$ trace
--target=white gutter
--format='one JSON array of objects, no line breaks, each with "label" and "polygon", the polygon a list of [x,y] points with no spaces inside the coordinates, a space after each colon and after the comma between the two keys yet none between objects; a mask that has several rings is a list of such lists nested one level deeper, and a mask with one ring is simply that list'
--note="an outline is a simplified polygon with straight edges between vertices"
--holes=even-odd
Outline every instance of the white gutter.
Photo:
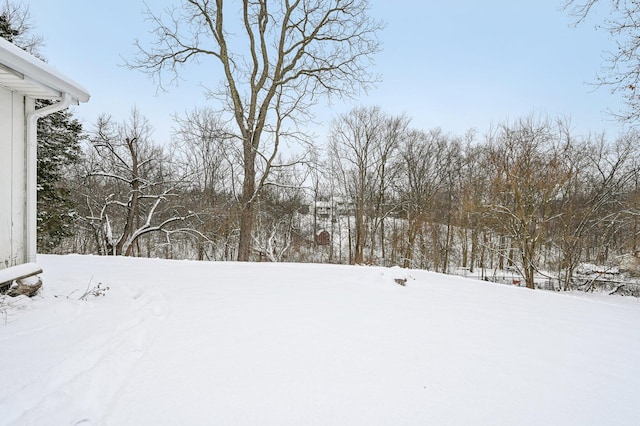
[{"label": "white gutter", "polygon": [[[28,262],[35,262],[36,255],[37,207],[37,119],[61,110],[73,103],[87,102],[90,97],[89,93],[81,86],[61,73],[53,67],[0,37],[0,86],[24,96],[24,120],[26,166],[25,177],[26,181],[25,232],[24,251]],[[60,102],[35,110],[35,99],[49,99]],[[0,185],[6,185],[3,181]]]},{"label": "white gutter", "polygon": [[26,115],[26,155],[27,159],[26,178],[27,199],[26,202],[26,217],[28,221],[25,238],[26,238],[25,245],[27,257],[27,262],[36,262],[37,238],[37,120],[42,117],[46,116],[64,109],[71,105],[73,98],[70,94],[65,92],[60,101],[51,105],[35,110],[30,111]]}]

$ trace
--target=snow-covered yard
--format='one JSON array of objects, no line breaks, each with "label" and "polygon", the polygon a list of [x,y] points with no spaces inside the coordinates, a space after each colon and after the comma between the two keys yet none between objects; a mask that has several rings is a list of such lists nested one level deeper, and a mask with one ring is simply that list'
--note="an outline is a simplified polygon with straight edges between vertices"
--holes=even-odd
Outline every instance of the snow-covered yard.
[{"label": "snow-covered yard", "polygon": [[[38,425],[525,425],[637,425],[640,414],[640,305],[639,299],[610,296],[553,294],[420,271],[324,265],[220,263],[75,256],[39,256],[45,284],[41,295],[31,300],[5,301],[0,324],[0,424]],[[109,288],[104,296],[79,296],[98,285]],[[397,278],[409,278],[404,287],[393,281]]]}]

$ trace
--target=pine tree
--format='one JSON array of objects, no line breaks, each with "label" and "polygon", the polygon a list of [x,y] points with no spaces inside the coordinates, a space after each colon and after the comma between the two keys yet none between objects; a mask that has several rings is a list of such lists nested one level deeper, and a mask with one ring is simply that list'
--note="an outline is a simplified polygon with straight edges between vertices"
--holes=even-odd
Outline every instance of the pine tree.
[{"label": "pine tree", "polygon": [[[73,118],[69,110],[63,110],[39,119],[37,134],[37,177],[38,181],[37,202],[37,232],[38,252],[45,253],[50,252],[58,246],[63,238],[73,235],[73,222],[75,210],[71,200],[70,190],[65,175],[69,168],[80,160],[80,149],[79,142],[82,138],[82,127],[78,120]],[[37,101],[36,107],[40,108],[52,103],[49,101]]]},{"label": "pine tree", "polygon": [[[37,194],[37,229],[38,233],[37,242],[38,252],[44,253],[53,251],[65,237],[73,235],[72,223],[75,210],[71,202],[70,191],[64,175],[70,166],[80,161],[80,142],[83,136],[81,123],[66,109],[39,119],[37,129],[37,179],[38,183]],[[26,51],[39,57],[37,50],[41,44],[41,38],[33,34],[27,7],[6,2],[0,6],[0,36]],[[36,108],[41,108],[53,102],[46,100],[36,100]]]}]

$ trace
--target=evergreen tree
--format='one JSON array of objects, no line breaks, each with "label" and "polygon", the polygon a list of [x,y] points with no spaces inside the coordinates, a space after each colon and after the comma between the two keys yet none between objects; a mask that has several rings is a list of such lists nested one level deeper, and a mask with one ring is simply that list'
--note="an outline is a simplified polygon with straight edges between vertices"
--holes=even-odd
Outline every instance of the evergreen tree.
[{"label": "evergreen tree", "polygon": [[[38,119],[37,133],[37,177],[38,181],[37,196],[37,228],[38,234],[37,239],[38,251],[42,253],[50,252],[58,246],[63,238],[73,235],[73,221],[75,210],[71,200],[71,195],[66,174],[71,166],[80,160],[80,149],[79,142],[82,138],[82,127],[78,120],[73,118],[70,110],[66,109]],[[40,108],[52,103],[51,101],[37,101],[36,107]]]},{"label": "evergreen tree", "polygon": [[[37,195],[37,229],[38,233],[37,242],[38,251],[42,253],[50,252],[58,246],[64,237],[72,235],[73,231],[72,225],[74,210],[71,200],[69,187],[64,175],[71,165],[80,161],[80,142],[83,136],[81,123],[74,118],[69,110],[65,109],[39,119],[37,129],[37,178],[38,182]],[[5,1],[0,7],[0,36],[26,51],[39,57],[37,50],[41,43],[41,38],[33,34],[27,7]],[[36,100],[36,108],[41,108],[53,102],[46,100]]]}]

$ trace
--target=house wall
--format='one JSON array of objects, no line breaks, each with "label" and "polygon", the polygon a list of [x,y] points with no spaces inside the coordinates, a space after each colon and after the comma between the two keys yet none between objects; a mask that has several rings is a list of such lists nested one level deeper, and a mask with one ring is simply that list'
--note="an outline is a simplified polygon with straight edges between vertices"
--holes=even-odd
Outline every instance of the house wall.
[{"label": "house wall", "polygon": [[27,165],[25,141],[25,97],[0,87],[0,269],[27,262],[26,241],[25,231],[27,227],[26,216],[26,169]]}]

